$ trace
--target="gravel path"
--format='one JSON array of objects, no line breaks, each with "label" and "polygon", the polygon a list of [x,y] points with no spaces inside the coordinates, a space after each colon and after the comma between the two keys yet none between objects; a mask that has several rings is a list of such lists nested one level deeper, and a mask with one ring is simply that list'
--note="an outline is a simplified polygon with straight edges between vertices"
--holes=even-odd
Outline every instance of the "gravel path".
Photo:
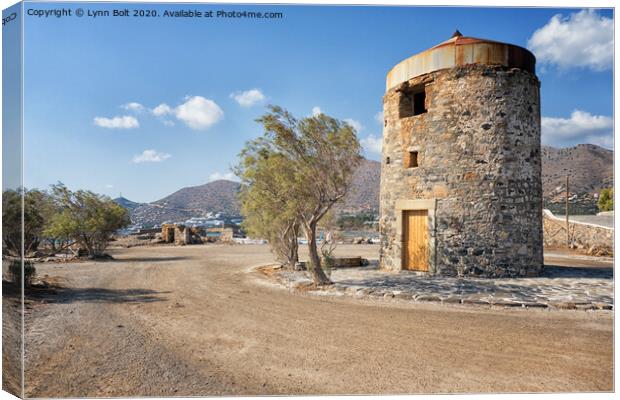
[{"label": "gravel path", "polygon": [[[613,312],[593,313],[568,311],[546,312],[447,307],[429,304],[363,304],[356,300],[293,295],[247,267],[273,260],[266,246],[205,245],[201,246],[136,248],[113,250],[116,261],[38,265],[38,273],[63,280],[56,293],[42,296],[27,314],[26,351],[26,393],[28,397],[154,396],[292,394],[353,394],[613,391]],[[341,246],[339,254],[369,257],[378,252],[377,246]]]}]

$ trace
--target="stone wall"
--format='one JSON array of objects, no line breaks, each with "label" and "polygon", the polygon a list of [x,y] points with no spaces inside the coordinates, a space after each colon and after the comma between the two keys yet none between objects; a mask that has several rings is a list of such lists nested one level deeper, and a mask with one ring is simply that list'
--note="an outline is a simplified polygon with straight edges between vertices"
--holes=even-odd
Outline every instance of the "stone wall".
[{"label": "stone wall", "polygon": [[598,225],[573,221],[569,221],[569,233],[567,238],[565,219],[559,218],[555,216],[548,210],[544,210],[543,226],[544,232],[544,246],[565,247],[570,243],[571,246],[581,248],[587,250],[594,248],[598,252],[603,251],[607,254],[613,254],[614,236],[614,229]]},{"label": "stone wall", "polygon": [[191,233],[190,228],[183,225],[175,225],[174,236],[175,244],[180,245],[192,244],[191,243]]},{"label": "stone wall", "polygon": [[174,224],[163,224],[161,230],[162,236],[162,240],[166,243],[172,243],[174,242],[175,234],[175,228],[176,228]]},{"label": "stone wall", "polygon": [[234,234],[234,230],[231,228],[223,228],[221,232],[219,239],[221,242],[230,243],[233,241]]},{"label": "stone wall", "polygon": [[162,237],[163,242],[168,243],[174,243],[178,245],[192,244],[191,235],[192,237],[191,228],[183,226],[185,225],[168,224],[163,224],[161,229]]},{"label": "stone wall", "polygon": [[[381,176],[381,211],[380,224],[381,238],[380,267],[387,270],[400,270],[403,244],[402,211],[408,209],[428,209],[429,242],[428,255],[430,273],[454,276],[461,275],[496,276],[532,276],[542,272],[542,190],[541,179],[539,82],[535,75],[522,70],[485,65],[470,65],[433,72],[414,78],[388,91],[384,97],[384,115],[385,121]],[[425,106],[427,113],[402,118],[403,96],[413,88],[425,88],[426,95]],[[418,167],[408,169],[405,164],[410,151],[418,151]]]}]

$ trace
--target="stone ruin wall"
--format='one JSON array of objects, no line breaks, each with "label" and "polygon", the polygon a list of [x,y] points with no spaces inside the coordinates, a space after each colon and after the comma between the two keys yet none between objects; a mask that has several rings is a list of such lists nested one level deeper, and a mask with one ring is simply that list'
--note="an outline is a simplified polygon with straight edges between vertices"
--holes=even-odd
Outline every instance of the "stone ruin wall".
[{"label": "stone ruin wall", "polygon": [[[543,264],[541,159],[540,154],[540,113],[539,82],[535,75],[519,69],[482,65],[468,65],[437,71],[414,78],[388,91],[384,97],[384,115],[385,121],[381,176],[381,210],[380,229],[382,233],[380,260],[381,269],[399,270],[402,247],[397,206],[397,201],[405,199],[435,199],[435,210],[429,210],[429,256],[430,272],[443,275],[532,276],[541,273]],[[399,107],[402,90],[421,85],[426,86],[426,114],[399,119]],[[403,158],[412,147],[419,151],[417,168],[404,169]]]},{"label": "stone ruin wall", "polygon": [[174,224],[164,224],[163,223],[161,232],[162,234],[162,238],[163,242],[168,243],[172,243],[174,242],[175,234],[175,228],[176,228]]},{"label": "stone ruin wall", "polygon": [[178,245],[184,245],[192,243],[191,234],[191,228],[187,227],[183,225],[169,224],[163,224],[161,230],[162,237],[162,241],[166,243],[174,243]]}]

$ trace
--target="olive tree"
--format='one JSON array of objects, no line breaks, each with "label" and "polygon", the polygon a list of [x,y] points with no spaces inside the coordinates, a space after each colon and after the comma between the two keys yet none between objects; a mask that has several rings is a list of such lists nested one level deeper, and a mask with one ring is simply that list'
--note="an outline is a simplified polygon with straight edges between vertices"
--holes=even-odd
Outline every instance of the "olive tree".
[{"label": "olive tree", "polygon": [[52,186],[51,195],[58,211],[52,216],[44,233],[49,236],[73,241],[86,251],[90,258],[96,258],[102,256],[114,232],[128,225],[130,221],[128,212],[109,198],[89,191],[80,190],[73,192],[60,183]]},{"label": "olive tree", "polygon": [[279,193],[280,200],[288,204],[287,209],[293,210],[308,242],[310,269],[315,284],[322,285],[331,283],[321,267],[321,259],[317,245],[316,233],[319,222],[335,204],[343,199],[351,186],[353,175],[361,159],[360,146],[353,128],[347,123],[328,116],[322,113],[314,116],[298,119],[279,106],[269,106],[269,111],[257,120],[263,127],[264,134],[257,144],[268,158],[275,154],[280,158],[279,165],[286,166],[282,185],[287,189]]}]

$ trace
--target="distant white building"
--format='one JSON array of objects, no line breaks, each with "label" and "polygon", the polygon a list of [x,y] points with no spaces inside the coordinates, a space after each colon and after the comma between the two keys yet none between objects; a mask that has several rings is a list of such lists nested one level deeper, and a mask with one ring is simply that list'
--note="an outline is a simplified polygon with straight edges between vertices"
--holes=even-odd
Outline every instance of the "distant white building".
[{"label": "distant white building", "polygon": [[224,221],[216,219],[212,216],[211,217],[193,217],[183,222],[184,225],[192,227],[216,227],[223,226]]}]

